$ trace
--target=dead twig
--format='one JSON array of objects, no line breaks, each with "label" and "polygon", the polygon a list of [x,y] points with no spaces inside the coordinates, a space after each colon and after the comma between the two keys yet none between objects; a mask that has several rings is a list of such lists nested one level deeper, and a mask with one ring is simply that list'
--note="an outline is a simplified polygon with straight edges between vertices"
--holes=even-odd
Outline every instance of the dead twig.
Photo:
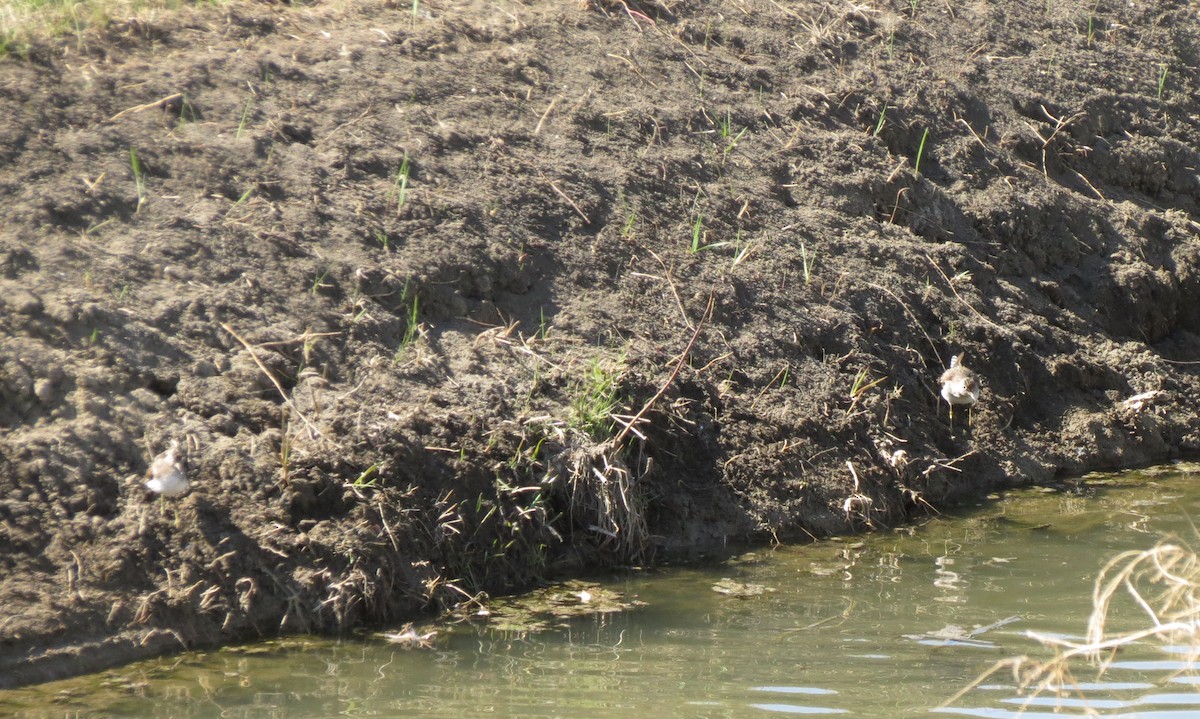
[{"label": "dead twig", "polygon": [[942,458],[933,460],[931,464],[921,473],[923,477],[927,478],[934,472],[938,470],[948,470],[961,473],[962,469],[954,465],[977,453],[978,450],[972,449],[961,455],[952,459]]},{"label": "dead twig", "polygon": [[987,324],[1000,331],[1003,335],[1007,336],[1011,334],[1009,330],[992,321],[969,303],[958,293],[950,279],[945,273],[929,255],[925,253],[925,257],[932,267],[936,270],[952,293],[959,302]]},{"label": "dead twig", "polygon": [[567,194],[553,181],[548,178],[543,174],[539,173],[541,177],[554,191],[557,194],[570,205],[573,210],[583,219],[586,224],[591,225],[591,220]]},{"label": "dead twig", "polygon": [[1024,123],[1037,138],[1042,141],[1041,149],[1042,153],[1042,165],[1043,175],[1048,177],[1047,160],[1048,148],[1058,133],[1077,120],[1086,117],[1086,113],[1080,112],[1061,118],[1054,117],[1042,104],[1041,109],[1046,118],[1054,122],[1055,126],[1050,135],[1045,137],[1029,122]]},{"label": "dead twig", "polygon": [[918,328],[926,339],[939,363],[944,364],[936,345],[930,336],[924,329],[922,324],[904,301],[892,291],[884,286],[868,282],[867,286],[874,288],[888,295],[898,303],[912,321],[914,326]]},{"label": "dead twig", "polygon": [[782,13],[795,19],[802,20],[803,18],[798,14],[781,5],[775,0],[768,0],[769,3],[775,7]]},{"label": "dead twig", "polygon": [[285,406],[295,413],[317,437],[332,443],[324,433],[301,412],[286,392],[279,381],[258,356],[253,346],[226,323],[221,323],[222,328],[242,344],[249,353],[253,361],[276,388]]},{"label": "dead twig", "polygon": [[701,333],[705,324],[710,317],[714,306],[715,296],[710,293],[706,308],[692,336],[681,354],[674,368],[666,380],[653,397],[652,396],[615,437],[612,444],[617,447],[629,434],[634,426],[653,406],[664,394],[680,373]]},{"label": "dead twig", "polygon": [[787,363],[764,387],[752,402],[750,406],[750,411],[753,411],[757,403],[774,384],[778,379],[790,371],[790,363]]},{"label": "dead twig", "polygon": [[153,102],[129,108],[119,112],[107,120],[111,122],[125,115],[140,112],[149,109],[161,107],[183,98],[183,93],[174,93],[165,97]]},{"label": "dead twig", "polygon": [[629,59],[625,57],[611,53],[606,53],[607,56],[621,61],[627,64],[634,73],[642,80],[653,87],[658,88],[657,84],[645,77],[633,62]]},{"label": "dead twig", "polygon": [[[962,124],[985,151],[984,159],[999,175],[1002,180],[1011,190],[1013,186],[1009,179],[999,168],[986,153],[990,153],[991,150],[985,142],[964,118],[959,117],[956,121]],[[985,127],[985,134],[987,130]]]},{"label": "dead twig", "polygon": [[551,101],[546,109],[540,117],[538,122],[532,134],[535,136],[539,135],[547,118],[553,110],[557,103],[559,98],[555,97]]},{"label": "dead twig", "polygon": [[[653,250],[643,247],[662,267],[665,273],[665,279],[671,291],[685,324],[688,329],[695,329],[695,327],[689,319],[673,279],[673,268],[668,266]],[[650,275],[643,275],[649,277],[654,277]]]}]

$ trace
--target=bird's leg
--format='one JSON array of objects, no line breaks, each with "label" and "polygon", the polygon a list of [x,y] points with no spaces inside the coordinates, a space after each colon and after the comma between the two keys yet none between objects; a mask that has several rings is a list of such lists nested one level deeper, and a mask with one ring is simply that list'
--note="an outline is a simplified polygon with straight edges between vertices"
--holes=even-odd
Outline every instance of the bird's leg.
[{"label": "bird's leg", "polygon": [[953,419],[953,410],[954,404],[948,402],[949,409],[949,413],[950,427],[951,433],[952,435],[954,430]]}]

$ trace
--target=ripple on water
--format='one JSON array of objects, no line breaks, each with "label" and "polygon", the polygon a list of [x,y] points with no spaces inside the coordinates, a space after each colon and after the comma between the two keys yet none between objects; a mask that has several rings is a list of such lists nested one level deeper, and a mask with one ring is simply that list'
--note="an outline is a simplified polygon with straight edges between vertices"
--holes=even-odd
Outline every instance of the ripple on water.
[{"label": "ripple on water", "polygon": [[814,707],[785,704],[771,703],[773,704],[749,704],[751,708],[774,712],[794,714],[816,715],[829,714],[844,714],[849,712],[847,710],[841,709],[822,707]]},{"label": "ripple on water", "polygon": [[[762,710],[781,713],[813,715],[838,714],[848,713],[847,710],[835,708],[782,703],[750,703],[750,707]],[[752,691],[791,695],[822,696],[837,695],[837,691],[820,687],[776,685],[777,686],[756,686],[751,688]]]},{"label": "ripple on water", "polygon": [[930,710],[931,712],[976,717],[988,719],[1068,719],[1073,716],[1089,716],[1085,713],[1074,714],[1059,712],[1041,712],[1014,710],[1003,708],[973,707],[958,707],[954,708],[935,708]]}]

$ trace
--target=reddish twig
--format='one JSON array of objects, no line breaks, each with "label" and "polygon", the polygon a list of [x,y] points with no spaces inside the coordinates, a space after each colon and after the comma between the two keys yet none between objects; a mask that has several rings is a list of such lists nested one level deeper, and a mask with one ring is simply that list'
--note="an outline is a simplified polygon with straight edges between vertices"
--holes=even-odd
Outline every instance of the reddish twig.
[{"label": "reddish twig", "polygon": [[653,397],[652,396],[630,421],[624,425],[624,429],[614,437],[613,445],[619,445],[628,435],[634,426],[652,407],[664,394],[680,373],[706,322],[711,316],[714,304],[714,295],[710,293],[705,311],[701,319],[697,322],[694,333],[681,354],[676,365],[666,380]]}]

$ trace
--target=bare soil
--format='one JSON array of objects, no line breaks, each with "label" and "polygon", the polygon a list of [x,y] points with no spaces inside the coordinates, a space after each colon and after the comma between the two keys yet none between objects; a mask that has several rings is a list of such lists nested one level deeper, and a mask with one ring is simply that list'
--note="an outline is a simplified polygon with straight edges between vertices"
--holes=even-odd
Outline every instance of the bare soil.
[{"label": "bare soil", "polygon": [[[882,528],[1013,485],[1177,457],[1200,449],[1200,156],[1200,19],[1189,2],[862,0],[470,1],[231,3],[124,21],[29,47],[0,61],[0,688],[164,652],[291,632],[341,632],[512,591],[578,570],[693,556],[732,542],[776,540]],[[951,426],[936,380],[956,352],[982,377],[985,393],[970,417],[960,407]],[[182,497],[159,500],[143,486],[150,461],[177,441],[192,488]]]}]

